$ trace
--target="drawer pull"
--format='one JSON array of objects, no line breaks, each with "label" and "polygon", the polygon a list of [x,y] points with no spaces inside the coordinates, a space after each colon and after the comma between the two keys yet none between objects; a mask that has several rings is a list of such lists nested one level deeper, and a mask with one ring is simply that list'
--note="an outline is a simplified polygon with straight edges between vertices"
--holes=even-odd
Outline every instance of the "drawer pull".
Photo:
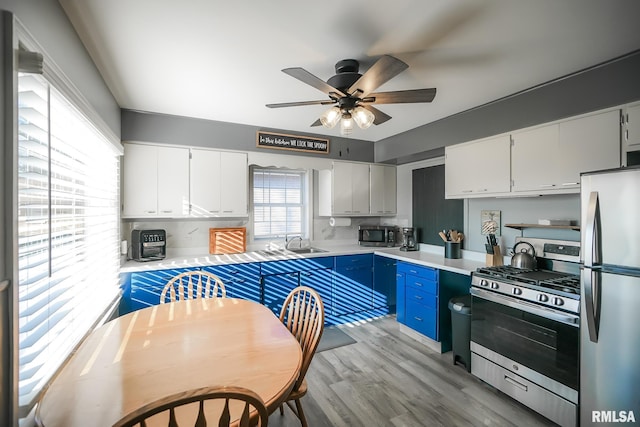
[{"label": "drawer pull", "polygon": [[417,295],[413,296],[416,298],[414,299],[421,300],[424,298],[421,296]]},{"label": "drawer pull", "polygon": [[409,270],[409,272],[413,274],[417,274],[417,271],[415,270]]},{"label": "drawer pull", "polygon": [[526,392],[528,391],[528,387],[526,385],[519,382],[505,375],[504,378],[504,379],[506,382],[519,388]]},{"label": "drawer pull", "polygon": [[423,320],[422,318],[414,316],[414,319],[420,322],[424,321]]},{"label": "drawer pull", "polygon": [[415,282],[415,285],[419,287],[422,287],[422,283],[418,282]]}]

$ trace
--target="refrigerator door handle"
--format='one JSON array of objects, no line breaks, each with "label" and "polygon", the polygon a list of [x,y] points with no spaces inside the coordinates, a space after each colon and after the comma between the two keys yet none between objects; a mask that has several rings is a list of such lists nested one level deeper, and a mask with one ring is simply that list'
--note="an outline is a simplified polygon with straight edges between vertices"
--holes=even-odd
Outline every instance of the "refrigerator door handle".
[{"label": "refrigerator door handle", "polygon": [[586,313],[586,322],[590,340],[596,344],[598,341],[598,337],[600,318],[600,276],[601,272],[597,270],[592,270],[586,268],[582,270],[582,281],[584,288],[584,294]]},{"label": "refrigerator door handle", "polygon": [[587,209],[587,214],[585,227],[585,244],[584,267],[592,267],[601,264],[600,237],[600,222],[599,201],[598,192],[595,191],[590,193]]}]

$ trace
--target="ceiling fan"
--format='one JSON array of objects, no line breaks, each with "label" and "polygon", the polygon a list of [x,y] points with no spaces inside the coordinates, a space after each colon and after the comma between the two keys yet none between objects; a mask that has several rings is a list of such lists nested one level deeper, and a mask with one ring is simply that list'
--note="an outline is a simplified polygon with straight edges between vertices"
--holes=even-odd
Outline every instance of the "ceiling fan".
[{"label": "ceiling fan", "polygon": [[437,93],[435,88],[380,92],[373,91],[408,68],[407,64],[393,56],[385,55],[380,58],[363,74],[359,73],[359,61],[352,59],[347,59],[337,62],[335,66],[336,74],[325,82],[304,69],[299,67],[283,69],[283,72],[325,93],[329,99],[313,101],[308,101],[267,104],[268,108],[275,108],[312,105],[335,105],[323,113],[311,126],[318,126],[322,125],[328,128],[333,128],[339,121],[341,125],[341,134],[346,136],[351,133],[354,121],[360,128],[365,129],[372,124],[378,125],[388,121],[392,117],[372,106],[382,104],[431,102]]}]

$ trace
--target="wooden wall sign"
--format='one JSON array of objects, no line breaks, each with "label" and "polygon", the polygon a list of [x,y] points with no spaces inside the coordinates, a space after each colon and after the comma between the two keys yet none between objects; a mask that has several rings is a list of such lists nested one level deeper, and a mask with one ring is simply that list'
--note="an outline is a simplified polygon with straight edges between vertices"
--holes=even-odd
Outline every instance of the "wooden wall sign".
[{"label": "wooden wall sign", "polygon": [[256,141],[257,147],[266,148],[281,149],[328,154],[329,152],[329,139],[314,138],[303,136],[280,134],[258,131]]}]

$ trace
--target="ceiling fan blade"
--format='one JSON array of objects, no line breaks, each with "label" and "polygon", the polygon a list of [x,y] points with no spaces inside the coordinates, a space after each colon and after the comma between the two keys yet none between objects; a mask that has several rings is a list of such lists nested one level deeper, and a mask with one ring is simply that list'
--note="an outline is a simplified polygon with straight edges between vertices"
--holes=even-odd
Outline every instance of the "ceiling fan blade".
[{"label": "ceiling fan blade", "polygon": [[383,123],[391,119],[392,117],[381,111],[373,107],[374,106],[363,104],[365,105],[360,105],[364,108],[370,111],[374,114],[375,118],[373,123],[374,125],[378,125]]},{"label": "ceiling fan blade", "polygon": [[349,93],[358,97],[365,97],[380,86],[403,71],[408,68],[407,64],[396,58],[388,55],[384,55],[369,68],[348,90]]},{"label": "ceiling fan blade", "polygon": [[332,100],[320,100],[316,101],[310,101],[290,102],[282,103],[266,104],[266,107],[271,108],[277,108],[297,106],[316,105],[328,105],[336,103]]},{"label": "ceiling fan blade", "polygon": [[317,77],[304,69],[299,67],[292,68],[288,68],[281,71],[315,88],[332,97],[337,98],[346,96],[346,94]]},{"label": "ceiling fan blade", "polygon": [[436,94],[436,88],[429,88],[427,89],[405,90],[399,91],[385,92],[371,93],[364,99],[360,102],[371,104],[384,104],[407,103],[414,103],[431,102],[434,98]]}]

